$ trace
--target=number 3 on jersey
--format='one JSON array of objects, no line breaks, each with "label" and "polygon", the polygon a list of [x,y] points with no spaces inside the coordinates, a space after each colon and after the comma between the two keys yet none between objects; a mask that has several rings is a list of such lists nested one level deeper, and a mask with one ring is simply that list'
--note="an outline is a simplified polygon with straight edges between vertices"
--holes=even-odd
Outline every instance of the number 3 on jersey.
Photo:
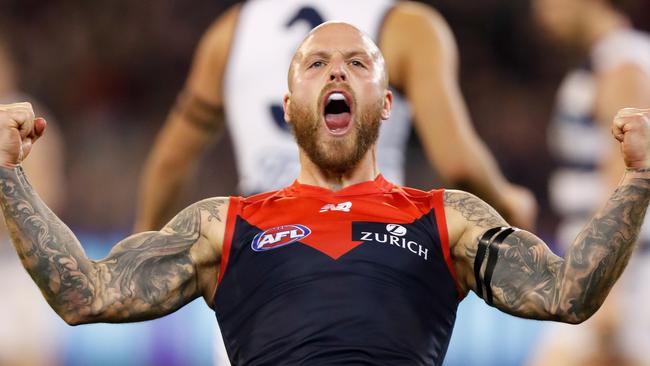
[{"label": "number 3 on jersey", "polygon": [[[297,13],[294,16],[290,18],[286,24],[286,28],[290,28],[300,21],[303,21],[309,24],[311,30],[324,22],[323,18],[315,8],[306,6],[299,9]],[[282,105],[276,103],[269,106],[269,111],[273,120],[278,127],[284,131],[289,132],[289,127],[284,118],[284,113]]]}]

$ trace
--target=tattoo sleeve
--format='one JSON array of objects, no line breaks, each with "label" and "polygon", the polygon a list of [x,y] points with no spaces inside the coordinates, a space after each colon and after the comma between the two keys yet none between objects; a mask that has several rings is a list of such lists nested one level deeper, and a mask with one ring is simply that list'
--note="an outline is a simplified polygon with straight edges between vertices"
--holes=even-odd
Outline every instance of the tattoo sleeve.
[{"label": "tattoo sleeve", "polygon": [[40,288],[47,301],[60,316],[70,324],[94,322],[116,322],[137,321],[158,317],[174,311],[200,295],[197,279],[197,266],[190,252],[195,243],[206,239],[202,236],[201,223],[213,220],[221,221],[219,209],[226,201],[218,199],[210,199],[198,202],[181,212],[161,231],[140,233],[125,239],[116,245],[105,259],[98,261],[88,259],[76,237],[37,196],[20,167],[15,169],[0,168],[0,202],[13,243],[24,266]]},{"label": "tattoo sleeve", "polygon": [[[486,262],[473,269],[483,277],[467,286],[479,293],[483,292],[475,286],[483,284],[490,287],[492,304],[505,312],[528,318],[555,320],[574,323],[582,322],[596,312],[623,271],[634,249],[650,197],[650,179],[626,179],[616,190],[604,206],[581,232],[566,253],[564,259],[552,253],[543,241],[529,232],[517,230],[507,236],[488,251],[482,249],[481,254],[496,255],[496,262],[490,272],[489,283],[485,283]],[[477,255],[479,251],[478,238],[490,228],[508,225],[489,206],[474,196],[461,192],[448,191],[445,195],[445,206],[456,211],[467,221],[472,233],[460,245],[456,245],[452,254],[472,267],[478,261]]]}]

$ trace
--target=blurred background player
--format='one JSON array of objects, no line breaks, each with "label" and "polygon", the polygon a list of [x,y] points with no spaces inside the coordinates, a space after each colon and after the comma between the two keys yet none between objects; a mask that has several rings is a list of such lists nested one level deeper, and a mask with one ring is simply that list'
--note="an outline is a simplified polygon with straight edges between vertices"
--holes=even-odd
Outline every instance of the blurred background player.
[{"label": "blurred background player", "polygon": [[239,178],[239,192],[245,195],[272,190],[290,184],[299,167],[297,150],[281,108],[282,94],[286,84],[286,67],[296,46],[308,31],[324,21],[335,19],[352,23],[375,38],[385,56],[396,97],[390,121],[383,124],[377,151],[380,170],[389,180],[399,184],[404,183],[403,168],[412,112],[416,130],[429,160],[447,183],[473,191],[494,206],[516,226],[531,228],[536,214],[536,204],[531,192],[506,181],[493,158],[472,127],[458,84],[457,53],[455,42],[447,25],[437,12],[423,4],[385,0],[345,1],[254,0],[229,8],[205,33],[198,47],[186,84],[159,135],[146,164],[141,183],[136,231],[159,229],[172,214],[174,200],[187,182],[200,155],[212,141],[221,134],[227,121],[234,150]]},{"label": "blurred background player", "polygon": [[[0,305],[0,365],[25,366],[43,366],[60,364],[62,345],[58,336],[65,325],[62,321],[50,315],[51,310],[32,280],[28,277],[11,243],[3,220],[0,220],[0,280],[0,293],[4,294]],[[33,149],[29,161],[24,163],[25,170],[29,172],[31,181],[41,197],[56,212],[62,205],[64,199],[63,192],[63,146],[61,137],[52,120],[47,127],[55,127],[48,131],[53,133],[39,142],[39,146]],[[18,91],[17,82],[17,73],[8,51],[10,49],[0,37],[0,104],[34,99]],[[35,109],[46,115],[47,111],[35,105]]]},{"label": "blurred background player", "polygon": [[[617,9],[615,0],[533,0],[533,15],[551,40],[584,52],[586,59],[583,65],[567,74],[558,91],[555,112],[549,133],[550,148],[558,160],[558,167],[550,179],[551,204],[561,218],[557,233],[557,241],[563,249],[571,243],[570,239],[585,225],[589,217],[599,206],[597,197],[614,188],[624,168],[620,159],[615,159],[619,148],[610,141],[609,122],[621,106],[640,106],[650,104],[650,35],[633,29],[627,16]],[[650,365],[650,314],[644,305],[650,298],[647,282],[650,278],[650,226],[646,223],[642,232],[638,249],[621,281],[595,317],[582,327],[550,326],[530,365]]]}]

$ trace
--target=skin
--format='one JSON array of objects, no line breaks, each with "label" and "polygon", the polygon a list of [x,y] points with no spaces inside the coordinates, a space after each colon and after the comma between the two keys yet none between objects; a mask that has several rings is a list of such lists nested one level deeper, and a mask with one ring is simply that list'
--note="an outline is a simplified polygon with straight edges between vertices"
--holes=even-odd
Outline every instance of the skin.
[{"label": "skin", "polygon": [[[533,227],[537,211],[535,199],[527,189],[509,183],[501,173],[493,157],[474,130],[458,85],[458,59],[456,45],[448,25],[437,12],[428,6],[408,1],[401,1],[386,16],[382,29],[379,47],[383,53],[392,85],[406,94],[414,115],[414,124],[428,160],[448,185],[468,190],[485,199],[516,226],[529,229]],[[199,157],[222,133],[225,127],[223,112],[223,77],[241,6],[235,5],[219,18],[205,33],[197,49],[185,87],[158,136],[146,163],[141,181],[137,216],[135,226],[136,231],[158,229],[171,214],[175,199],[188,183]]]},{"label": "skin", "polygon": [[[34,310],[38,311],[43,306],[39,291],[27,282],[27,278],[14,278],[23,275],[18,259],[13,253],[14,249],[9,243],[9,235],[3,219],[0,225],[0,271],[4,278],[11,277],[11,283],[0,283],[0,287],[4,292],[19,288],[18,292],[13,294],[13,299],[0,305],[0,311],[8,315],[8,323],[2,324],[5,330],[24,332],[13,339],[0,338],[0,364],[21,366],[36,365],[51,365],[57,358],[56,342],[51,339],[53,329],[49,313],[33,314]],[[63,164],[64,146],[60,132],[50,126],[47,138],[39,141],[38,146],[30,154],[30,158],[23,163],[23,168],[29,175],[40,196],[54,211],[58,211],[65,199],[65,184]],[[0,100],[15,99],[19,94],[15,79],[18,74],[5,43],[0,38]],[[16,317],[15,309],[22,309],[25,313],[29,312],[29,318]],[[24,307],[25,302],[29,303],[28,308]],[[38,330],[38,334],[33,333]]]},{"label": "skin", "polygon": [[[631,27],[630,22],[625,15],[612,7],[608,1],[594,0],[573,0],[569,1],[545,0],[534,0],[533,5],[533,15],[538,24],[555,44],[581,49],[585,53],[589,53],[596,43],[611,33]],[[595,70],[595,98],[593,114],[597,123],[604,132],[610,129],[610,122],[618,110],[626,106],[644,107],[650,103],[650,76],[635,64],[623,64],[606,70]],[[598,344],[594,347],[600,354],[590,356],[590,360],[583,362],[575,361],[574,364],[594,364],[593,360],[601,358],[605,360],[613,358],[618,361],[609,364],[632,364],[617,347],[618,342],[614,339],[619,323],[618,295],[615,289],[613,294],[594,318],[592,324]],[[615,189],[622,173],[625,169],[625,164],[620,158],[619,145],[613,140],[609,145],[606,155],[598,167],[600,176],[610,191]],[[554,344],[540,351],[531,364],[537,365],[556,364],[568,364],[576,355],[571,345],[566,343]]]},{"label": "skin", "polygon": [[[39,199],[18,167],[30,144],[41,136],[45,129],[45,120],[35,118],[28,103],[0,107],[0,202],[15,246],[25,267],[57,313],[70,324],[93,322],[124,322],[154,318],[170,313],[199,295],[209,300],[215,291],[228,201],[219,197],[198,202],[184,210],[159,232],[146,232],[129,237],[116,245],[106,259],[95,261],[88,260],[75,236]],[[491,285],[495,295],[495,306],[509,313],[530,318],[580,322],[590,316],[600,305],[627,262],[650,197],[650,172],[632,172],[624,176],[618,190],[577,239],[566,258],[555,257],[540,239],[525,231],[518,231],[506,239],[502,245]],[[354,27],[338,23],[330,23],[319,27],[312,32],[301,48],[306,55],[315,50],[331,56],[320,69],[304,71],[300,60],[294,68],[292,89],[284,100],[287,114],[301,101],[314,106],[316,92],[349,67],[357,67],[341,56],[349,51],[372,56],[376,51]],[[445,196],[446,215],[454,266],[458,273],[459,285],[464,291],[475,290],[475,281],[471,273],[477,249],[477,239],[489,227],[507,224],[491,207],[471,194],[459,191],[446,191]],[[626,110],[615,119],[613,133],[620,142],[626,166],[635,169],[650,168],[650,110]],[[346,186],[376,178],[375,149],[373,145],[351,171],[338,175],[332,175],[310,162],[304,151],[300,151],[302,166],[299,182],[328,188]],[[378,109],[388,111],[389,92],[382,80],[382,64],[379,59],[370,57],[372,65],[365,71],[350,70],[344,83],[357,95],[365,90],[387,102]],[[318,133],[320,139],[333,137]],[[349,129],[346,134],[354,134],[354,129]],[[332,42],[334,38],[346,43]]]}]

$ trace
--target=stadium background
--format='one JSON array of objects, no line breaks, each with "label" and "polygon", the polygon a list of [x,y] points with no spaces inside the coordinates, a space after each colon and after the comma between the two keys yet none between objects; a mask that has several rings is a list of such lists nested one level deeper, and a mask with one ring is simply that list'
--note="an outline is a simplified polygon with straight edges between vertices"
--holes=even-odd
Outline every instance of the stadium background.
[{"label": "stadium background", "polygon": [[[0,0],[0,37],[6,41],[17,64],[21,90],[32,95],[50,110],[66,141],[66,203],[58,213],[81,238],[91,258],[105,256],[111,244],[131,231],[139,172],[153,140],[184,81],[195,45],[204,30],[232,1],[181,0],[135,1],[29,0]],[[544,238],[551,241],[555,220],[547,205],[546,181],[553,164],[544,141],[555,89],[566,68],[579,62],[576,52],[550,47],[531,19],[527,2],[499,0],[469,1],[429,1],[448,21],[459,44],[461,63],[461,86],[475,125],[509,179],[533,189],[541,205],[538,232]],[[73,365],[119,364],[124,365],[186,365],[211,363],[214,328],[213,316],[200,299],[168,318],[139,324],[67,327],[60,320],[55,341],[62,352],[52,364]],[[481,304],[473,295],[463,302],[446,365],[519,365],[534,344],[541,324],[505,316]],[[184,198],[186,203],[210,195],[227,195],[235,192],[236,172],[227,138],[204,157],[202,169]],[[411,138],[406,182],[413,187],[428,188],[441,184],[423,157],[416,137]],[[623,6],[631,13],[637,27],[650,30],[650,0],[626,1]],[[12,322],[30,314],[2,314]]]}]

